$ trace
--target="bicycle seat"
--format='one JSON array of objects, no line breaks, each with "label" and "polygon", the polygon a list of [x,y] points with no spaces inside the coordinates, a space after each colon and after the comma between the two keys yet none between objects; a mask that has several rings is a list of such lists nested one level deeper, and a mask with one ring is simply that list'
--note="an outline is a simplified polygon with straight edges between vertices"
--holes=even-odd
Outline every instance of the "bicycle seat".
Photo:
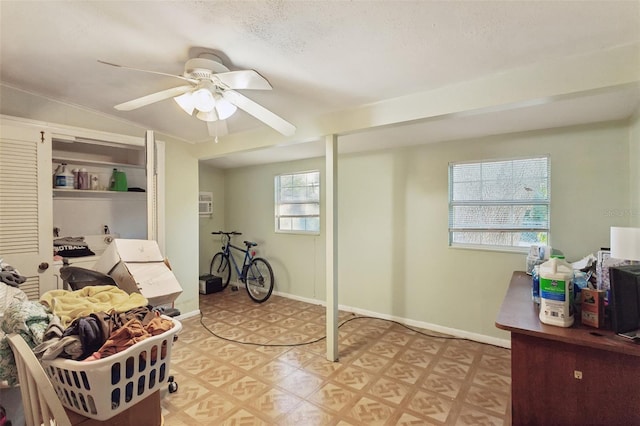
[{"label": "bicycle seat", "polygon": [[244,243],[248,248],[250,247],[257,246],[257,243],[249,241],[246,241],[245,239]]}]

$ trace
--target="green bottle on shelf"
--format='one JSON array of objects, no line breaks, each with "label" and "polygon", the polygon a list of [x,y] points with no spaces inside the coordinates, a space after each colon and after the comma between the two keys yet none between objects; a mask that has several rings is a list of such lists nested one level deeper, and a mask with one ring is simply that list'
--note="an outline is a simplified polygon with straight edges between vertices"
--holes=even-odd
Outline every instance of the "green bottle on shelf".
[{"label": "green bottle on shelf", "polygon": [[118,171],[115,167],[112,172],[109,189],[112,191],[127,191],[128,189],[127,180],[125,172]]}]

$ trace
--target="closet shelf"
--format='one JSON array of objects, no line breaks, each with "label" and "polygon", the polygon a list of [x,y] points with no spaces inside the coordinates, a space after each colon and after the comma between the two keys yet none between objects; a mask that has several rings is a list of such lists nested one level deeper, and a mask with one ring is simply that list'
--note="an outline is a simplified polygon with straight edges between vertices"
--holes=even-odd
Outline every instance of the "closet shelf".
[{"label": "closet shelf", "polygon": [[68,198],[114,198],[119,197],[142,198],[146,198],[147,192],[127,191],[92,190],[65,189],[55,188],[53,190],[53,197],[57,199]]},{"label": "closet shelf", "polygon": [[140,164],[120,163],[108,161],[92,160],[79,158],[60,156],[54,156],[51,160],[55,163],[66,163],[69,165],[78,165],[103,167],[118,168],[133,168],[144,169],[146,165]]}]

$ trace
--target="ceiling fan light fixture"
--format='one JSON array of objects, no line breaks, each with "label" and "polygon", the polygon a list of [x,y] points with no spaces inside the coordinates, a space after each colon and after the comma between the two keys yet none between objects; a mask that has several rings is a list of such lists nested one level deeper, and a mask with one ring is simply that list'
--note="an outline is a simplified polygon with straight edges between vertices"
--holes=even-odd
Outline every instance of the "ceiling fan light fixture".
[{"label": "ceiling fan light fixture", "polygon": [[215,100],[213,94],[208,88],[204,87],[193,92],[193,99],[194,105],[196,109],[202,112],[209,112],[213,110],[215,106]]},{"label": "ceiling fan light fixture", "polygon": [[211,109],[213,110],[207,112],[201,111],[199,111],[196,115],[197,118],[203,121],[208,122],[213,122],[218,120],[219,118],[218,114],[217,114],[215,109]]},{"label": "ceiling fan light fixture", "polygon": [[220,120],[224,120],[228,118],[232,115],[237,111],[237,107],[222,96],[217,93],[214,96],[216,102],[215,105],[215,109]]},{"label": "ceiling fan light fixture", "polygon": [[193,93],[188,92],[173,98],[178,105],[189,115],[192,115],[195,108],[194,104]]}]

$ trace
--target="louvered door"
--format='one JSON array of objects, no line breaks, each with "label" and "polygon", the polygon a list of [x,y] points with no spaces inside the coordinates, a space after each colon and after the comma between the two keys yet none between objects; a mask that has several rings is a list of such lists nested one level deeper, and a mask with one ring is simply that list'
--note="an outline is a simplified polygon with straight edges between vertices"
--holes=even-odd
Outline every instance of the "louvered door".
[{"label": "louvered door", "polygon": [[53,258],[52,245],[52,187],[51,144],[50,135],[42,132],[36,127],[19,127],[3,124],[0,128],[0,258],[17,269],[21,274],[27,277],[27,282],[20,287],[33,300],[37,300],[40,294],[57,287],[51,266]]}]

